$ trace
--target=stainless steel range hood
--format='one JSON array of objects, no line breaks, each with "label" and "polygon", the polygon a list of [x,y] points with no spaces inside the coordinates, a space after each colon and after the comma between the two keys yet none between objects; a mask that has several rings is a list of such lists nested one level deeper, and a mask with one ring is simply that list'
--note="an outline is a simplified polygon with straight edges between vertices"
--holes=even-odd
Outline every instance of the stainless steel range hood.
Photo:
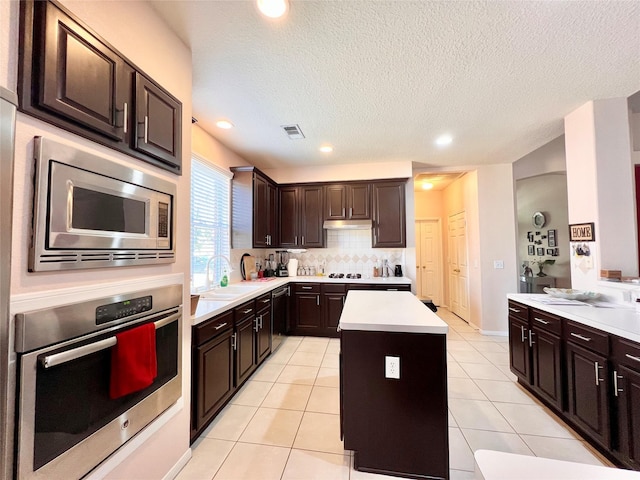
[{"label": "stainless steel range hood", "polygon": [[323,225],[323,229],[334,230],[370,230],[372,227],[372,220],[326,220]]}]

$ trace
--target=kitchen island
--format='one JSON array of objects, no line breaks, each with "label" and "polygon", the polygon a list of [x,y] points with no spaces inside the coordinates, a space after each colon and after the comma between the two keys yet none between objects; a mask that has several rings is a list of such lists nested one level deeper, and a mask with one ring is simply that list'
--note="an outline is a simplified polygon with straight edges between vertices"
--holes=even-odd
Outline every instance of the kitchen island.
[{"label": "kitchen island", "polygon": [[341,338],[340,371],[341,405],[341,423],[345,449],[354,450],[354,468],[362,471],[413,478],[449,478],[446,349],[447,324],[409,292],[373,291],[349,291],[340,320]]}]

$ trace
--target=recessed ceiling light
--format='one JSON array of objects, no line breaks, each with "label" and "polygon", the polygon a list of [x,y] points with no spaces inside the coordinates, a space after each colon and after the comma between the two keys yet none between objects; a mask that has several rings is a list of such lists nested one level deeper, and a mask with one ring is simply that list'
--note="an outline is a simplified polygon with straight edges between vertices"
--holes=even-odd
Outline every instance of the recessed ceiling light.
[{"label": "recessed ceiling light", "polygon": [[324,153],[330,153],[333,151],[333,147],[329,145],[324,145],[320,147],[319,150]]},{"label": "recessed ceiling light", "polygon": [[433,184],[425,180],[422,183],[422,189],[425,190],[429,190],[433,188],[434,186]]},{"label": "recessed ceiling light", "polygon": [[220,120],[215,123],[215,124],[218,128],[225,129],[229,129],[233,128],[234,125],[229,121],[227,120]]},{"label": "recessed ceiling light", "polygon": [[435,142],[437,146],[446,146],[452,143],[453,139],[452,135],[445,134],[438,137]]},{"label": "recessed ceiling light", "polygon": [[278,18],[283,16],[288,10],[288,0],[257,0],[257,4],[258,8],[262,14],[270,18]]}]

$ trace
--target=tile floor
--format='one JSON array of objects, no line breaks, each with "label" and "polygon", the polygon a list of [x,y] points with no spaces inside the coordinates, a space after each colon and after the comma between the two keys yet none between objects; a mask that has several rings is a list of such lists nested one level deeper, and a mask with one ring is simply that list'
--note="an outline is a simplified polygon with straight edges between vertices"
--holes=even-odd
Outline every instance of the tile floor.
[{"label": "tile floor", "polygon": [[[179,474],[176,480],[289,480],[293,479],[368,480],[397,478],[354,471],[351,451],[344,450],[339,434],[339,392],[338,364],[339,340],[305,337],[288,337],[277,352],[270,356],[194,444],[191,459]],[[478,449],[489,449],[601,465],[610,465],[543,406],[517,385],[509,369],[507,338],[480,335],[476,330],[446,310],[440,308],[438,315],[449,324],[448,345],[448,368],[450,471],[452,480],[475,478],[473,452]]]}]

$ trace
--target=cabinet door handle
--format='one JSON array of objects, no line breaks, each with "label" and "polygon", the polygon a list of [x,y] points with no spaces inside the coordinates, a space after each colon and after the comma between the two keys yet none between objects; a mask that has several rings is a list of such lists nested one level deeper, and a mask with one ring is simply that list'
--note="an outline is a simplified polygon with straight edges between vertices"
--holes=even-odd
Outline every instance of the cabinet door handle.
[{"label": "cabinet door handle", "polygon": [[123,112],[123,132],[125,135],[128,131],[128,103],[124,101]]},{"label": "cabinet door handle", "polygon": [[297,234],[294,238],[294,244],[297,245],[298,245],[298,238]]},{"label": "cabinet door handle", "polygon": [[345,209],[343,206],[342,211],[342,217],[345,217],[346,215]]},{"label": "cabinet door handle", "polygon": [[545,325],[548,325],[550,322],[537,317],[534,317],[534,320],[539,321],[537,322],[541,323]]},{"label": "cabinet door handle", "polygon": [[516,308],[510,307],[508,307],[509,310],[515,313],[520,313],[520,310]]},{"label": "cabinet door handle", "polygon": [[629,354],[625,354],[625,357],[635,361],[638,362],[640,362],[640,357],[637,357]]},{"label": "cabinet door handle", "polygon": [[232,348],[235,352],[237,349],[237,333],[233,333],[231,337],[232,341]]},{"label": "cabinet door handle", "polygon": [[302,286],[301,288],[305,290],[309,290],[313,288],[314,287],[308,286]]},{"label": "cabinet door handle", "polygon": [[618,375],[618,374],[616,370],[614,370],[613,373],[614,394],[617,398],[619,392],[624,392],[624,390],[618,388],[618,379],[622,379],[625,377]]},{"label": "cabinet door handle", "polygon": [[222,328],[227,325],[227,322],[223,323],[215,327],[215,330],[218,330]]},{"label": "cabinet door handle", "polygon": [[599,365],[599,362],[595,361],[597,362],[594,362],[595,372],[595,385],[598,386],[600,385],[600,382],[604,381],[604,379],[600,379],[599,376],[599,370],[605,367]]},{"label": "cabinet door handle", "polygon": [[147,143],[148,143],[148,127],[149,123],[148,120],[148,116],[145,116],[144,123],[144,142]]},{"label": "cabinet door handle", "polygon": [[301,245],[303,245],[304,247],[305,241],[305,237],[303,236],[301,236]]},{"label": "cabinet door handle", "polygon": [[525,335],[525,327],[523,326],[521,326],[521,340],[523,344],[527,338]]},{"label": "cabinet door handle", "polygon": [[253,311],[251,310],[253,309],[246,309],[248,310],[244,310],[243,313],[243,314],[247,314]]},{"label": "cabinet door handle", "polygon": [[257,333],[259,329],[259,321],[260,317],[256,317],[254,320],[255,326],[254,324],[254,329]]},{"label": "cabinet door handle", "polygon": [[317,295],[317,305],[320,306],[320,295]]},{"label": "cabinet door handle", "polygon": [[571,332],[570,333],[571,337],[572,336],[588,342],[592,340],[590,339],[592,338],[583,336],[582,335]]},{"label": "cabinet door handle", "polygon": [[354,208],[350,207],[349,212],[349,217],[351,218],[353,215],[353,209]]},{"label": "cabinet door handle", "polygon": [[262,300],[262,302],[263,304],[271,302],[270,301],[270,299],[266,299]]},{"label": "cabinet door handle", "polygon": [[534,332],[530,330],[529,330],[529,346],[532,347],[535,342],[534,343],[533,338]]}]

